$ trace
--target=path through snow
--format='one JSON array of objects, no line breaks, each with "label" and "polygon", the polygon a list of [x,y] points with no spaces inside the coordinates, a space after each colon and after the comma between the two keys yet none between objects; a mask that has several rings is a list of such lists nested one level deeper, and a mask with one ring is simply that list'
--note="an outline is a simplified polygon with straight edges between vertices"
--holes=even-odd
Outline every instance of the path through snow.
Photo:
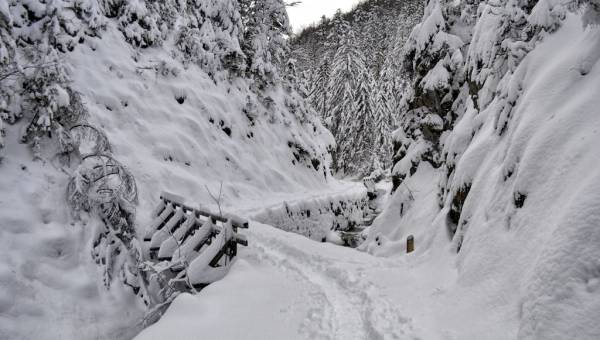
[{"label": "path through snow", "polygon": [[249,246],[242,249],[229,274],[222,280],[207,287],[195,296],[185,294],[178,297],[160,321],[142,332],[136,340],[191,339],[439,339],[451,340],[481,338],[482,334],[487,339],[506,339],[506,328],[514,329],[515,325],[507,324],[505,315],[501,313],[480,317],[489,308],[478,295],[457,285],[455,259],[450,250],[440,249],[448,252],[448,256],[418,251],[407,256],[402,251],[387,258],[376,257],[364,252],[328,243],[316,242],[299,235],[282,231],[271,226],[251,221],[251,229],[243,231],[249,238]]},{"label": "path through snow", "polygon": [[[195,339],[194,334],[203,334],[209,338],[234,339],[243,334],[244,339],[264,339],[266,335],[274,331],[275,338],[297,339],[407,339],[412,332],[411,322],[395,307],[390,304],[389,297],[382,295],[372,279],[372,270],[390,270],[397,266],[390,260],[375,257],[355,250],[326,243],[317,243],[298,235],[284,232],[262,224],[252,223],[252,231],[248,233],[251,246],[241,252],[240,259],[226,279],[207,288],[195,297],[188,296],[178,299],[160,322],[143,332],[137,339],[163,339],[167,336]],[[203,317],[203,310],[213,308],[210,303],[227,304],[232,300],[238,301],[230,306],[238,310],[232,315],[229,310],[214,309],[216,313],[223,312],[219,317],[210,317],[210,321]],[[255,279],[248,271],[262,272],[267,277],[257,278],[263,284],[256,287],[253,282],[247,285],[241,282]],[[255,327],[257,322],[264,322],[255,334],[244,332]],[[229,323],[238,330],[230,329],[224,333],[223,325]],[[259,295],[272,293],[271,298],[255,299]],[[277,321],[283,322],[285,329],[278,329]],[[243,315],[242,320],[231,320],[237,315]],[[241,280],[239,287],[232,281]],[[182,318],[190,322],[181,322]],[[284,286],[284,292],[279,291]]]}]

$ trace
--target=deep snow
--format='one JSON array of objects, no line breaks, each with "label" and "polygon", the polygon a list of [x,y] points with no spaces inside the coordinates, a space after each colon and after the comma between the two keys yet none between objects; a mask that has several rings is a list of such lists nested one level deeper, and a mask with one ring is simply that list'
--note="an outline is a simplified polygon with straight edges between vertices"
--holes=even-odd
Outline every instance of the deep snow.
[{"label": "deep snow", "polygon": [[[143,236],[151,221],[151,212],[158,202],[160,193],[165,190],[179,194],[194,204],[218,210],[208,191],[217,197],[222,184],[221,207],[228,212],[232,206],[249,209],[277,203],[305,194],[332,191],[346,186],[329,175],[326,147],[333,142],[329,132],[323,128],[315,117],[298,117],[291,113],[288,104],[294,99],[279,85],[264,94],[274,100],[269,110],[260,105],[247,80],[215,81],[193,63],[186,68],[171,57],[172,41],[168,40],[163,47],[154,47],[140,51],[125,42],[114,21],[109,20],[101,38],[89,37],[72,52],[63,55],[73,81],[72,87],[81,93],[89,114],[87,120],[106,134],[112,146],[113,154],[135,177],[139,194],[136,223],[139,235]],[[65,191],[72,170],[51,157],[34,161],[28,146],[17,143],[26,122],[6,127],[5,146],[1,151],[0,202],[0,307],[0,339],[129,339],[142,329],[142,318],[146,310],[141,301],[132,294],[130,288],[114,284],[109,291],[103,286],[101,268],[92,261],[92,239],[100,225],[92,218],[74,219],[67,208]],[[319,161],[317,171],[312,158]]]},{"label": "deep snow", "polygon": [[[386,209],[375,222],[363,252],[315,241],[252,221],[248,232],[250,247],[242,249],[228,276],[195,295],[180,295],[160,322],[143,331],[136,339],[240,339],[341,339],[534,339],[600,339],[600,262],[600,181],[596,170],[599,164],[600,124],[598,89],[600,85],[600,27],[582,28],[580,17],[570,14],[560,29],[537,46],[514,72],[514,80],[525,89],[515,107],[513,122],[502,139],[491,130],[497,119],[490,111],[467,112],[448,139],[466,150],[457,164],[457,177],[473,184],[462,214],[469,220],[460,254],[447,235],[446,212],[437,206],[438,171],[424,163],[388,201]],[[167,57],[161,49],[134,62],[131,47],[120,43],[116,30],[108,30],[103,40],[93,40],[93,55],[83,45],[70,55],[76,89],[82,91],[90,111],[90,120],[108,134],[116,155],[135,174],[140,192],[138,224],[142,233],[161,190],[169,190],[214,209],[205,185],[214,193],[223,182],[225,209],[251,216],[283,202],[333,195],[357,189],[356,185],[324,177],[309,168],[293,165],[287,140],[291,131],[319,152],[331,140],[327,133],[312,134],[287,116],[276,117],[277,129],[260,119],[253,138],[246,138],[246,122],[237,113],[245,104],[248,84],[216,85],[200,72],[182,72],[179,77],[165,78],[137,68]],[[144,308],[128,291],[115,286],[107,293],[89,253],[93,221],[76,222],[70,217],[63,200],[68,175],[52,159],[32,163],[29,150],[16,142],[19,125],[7,130],[0,186],[2,194],[0,224],[0,339],[127,339],[137,332]],[[404,255],[405,238],[414,234],[417,252]],[[515,192],[527,194],[522,209],[514,206]],[[209,120],[232,127],[233,139]],[[174,98],[183,92],[187,99],[181,105]],[[467,138],[476,126],[481,126],[472,138]]]},{"label": "deep snow", "polygon": [[[460,220],[468,220],[468,227],[460,231],[464,237],[460,254],[448,235],[445,209],[440,211],[437,198],[438,171],[423,162],[389,200],[386,208],[373,225],[368,242],[361,247],[369,253],[362,253],[328,244],[321,244],[254,222],[249,233],[250,247],[244,250],[229,276],[195,296],[181,296],[160,322],[144,331],[137,339],[160,339],[169,334],[192,339],[203,337],[262,339],[266,336],[280,338],[365,339],[369,338],[476,339],[599,339],[600,331],[597,321],[600,314],[599,267],[600,184],[596,169],[600,163],[597,147],[600,143],[600,97],[596,96],[600,83],[599,52],[600,28],[594,25],[584,28],[578,15],[569,15],[557,32],[547,36],[524,59],[510,80],[524,89],[515,106],[511,124],[503,138],[495,133],[495,102],[478,114],[467,112],[450,135],[448,144],[465,150],[457,164],[456,180],[473,183]],[[406,236],[415,235],[416,252],[404,255]],[[527,196],[518,208],[516,192]],[[219,306],[216,315],[208,310],[207,303]],[[473,138],[463,138],[474,130]]]}]

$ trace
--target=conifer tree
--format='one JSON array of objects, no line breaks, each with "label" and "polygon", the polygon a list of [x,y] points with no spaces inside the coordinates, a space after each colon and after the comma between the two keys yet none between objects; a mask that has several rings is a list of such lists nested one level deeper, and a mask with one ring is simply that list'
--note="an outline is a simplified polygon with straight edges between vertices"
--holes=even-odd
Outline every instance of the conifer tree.
[{"label": "conifer tree", "polygon": [[244,40],[242,48],[247,57],[247,73],[260,82],[262,86],[274,84],[280,76],[280,72],[285,66],[289,53],[289,48],[285,38],[291,34],[285,3],[281,0],[258,0],[254,1],[246,0],[241,0],[241,5],[244,28]]},{"label": "conifer tree", "polygon": [[337,146],[333,156],[335,169],[347,173],[355,173],[364,167],[367,156],[367,150],[370,146],[370,137],[372,130],[373,106],[371,98],[372,80],[365,64],[365,58],[359,47],[353,30],[347,26],[347,32],[340,41],[340,45],[333,59],[333,65],[329,85],[331,95],[329,101],[325,122],[337,141]]},{"label": "conifer tree", "polygon": [[316,72],[315,76],[313,77],[312,84],[308,98],[311,104],[321,117],[324,120],[330,116],[329,109],[329,94],[330,64],[329,59],[323,59]]},{"label": "conifer tree", "polygon": [[240,75],[243,68],[244,56],[240,45],[243,38],[243,29],[238,0],[211,0],[209,1],[196,1],[196,3],[187,4],[183,10],[186,15],[186,24],[181,28],[176,37],[176,46],[182,53],[184,63],[193,62],[202,67],[209,75],[214,77],[220,70],[227,70],[236,75]]}]

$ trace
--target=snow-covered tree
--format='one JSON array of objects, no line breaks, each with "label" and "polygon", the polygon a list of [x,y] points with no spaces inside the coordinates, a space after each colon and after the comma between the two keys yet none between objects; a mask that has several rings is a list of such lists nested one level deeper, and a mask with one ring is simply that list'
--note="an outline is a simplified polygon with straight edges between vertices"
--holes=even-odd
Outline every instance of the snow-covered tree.
[{"label": "snow-covered tree", "polygon": [[[352,139],[356,142],[370,140],[365,146],[358,147],[350,152],[361,161],[354,168],[362,172],[376,166],[378,162],[388,167],[391,162],[391,131],[395,125],[402,89],[405,82],[401,65],[401,50],[413,25],[418,21],[422,7],[422,1],[365,1],[348,13],[337,12],[331,19],[323,18],[318,25],[309,27],[293,38],[293,52],[308,57],[298,58],[299,67],[310,71],[310,78],[311,89],[309,98],[312,105],[321,116],[325,124],[338,139],[339,146],[343,141],[338,138]],[[369,136],[350,135],[342,138],[339,129],[342,120],[341,111],[351,111],[358,115],[356,109],[339,110],[342,106],[350,108],[356,105],[358,86],[347,86],[347,83],[336,81],[334,74],[336,55],[344,51],[347,33],[351,28],[353,32],[354,43],[362,55],[362,63],[369,74],[355,74],[356,78],[368,78],[362,84],[369,83],[370,90],[360,89],[364,93],[369,92],[371,119],[368,123],[369,128],[362,124],[358,132]],[[358,153],[368,153],[358,157]]]},{"label": "snow-covered tree", "polygon": [[247,57],[247,74],[260,82],[263,87],[267,85],[274,84],[282,76],[280,72],[285,66],[289,53],[289,49],[286,39],[291,33],[285,3],[281,0],[241,0],[242,17],[244,28],[244,40],[241,48]]},{"label": "snow-covered tree", "polygon": [[326,118],[329,110],[328,103],[329,105],[329,94],[330,64],[329,59],[323,59],[316,72],[312,80],[311,85],[312,85],[308,97],[313,107],[320,115],[324,119]]},{"label": "snow-covered tree", "polygon": [[335,169],[347,173],[355,173],[365,169],[365,165],[370,161],[372,122],[374,105],[371,97],[373,85],[372,78],[364,62],[365,58],[357,43],[355,35],[352,29],[348,26],[348,30],[341,40],[340,45],[334,57],[329,84],[330,94],[328,106],[328,110],[325,114],[325,123],[337,140],[337,147],[333,156]]},{"label": "snow-covered tree", "polygon": [[235,75],[240,75],[243,70],[244,56],[240,46],[243,35],[242,21],[238,1],[234,0],[220,1],[213,0],[209,1],[190,1],[186,4],[184,9],[186,24],[182,26],[176,36],[176,47],[182,52],[184,64],[190,62],[196,63],[204,69],[210,76],[215,77],[218,72],[225,69],[230,71]]},{"label": "snow-covered tree", "polygon": [[381,156],[376,139],[378,133],[374,129],[376,121],[376,106],[373,99],[374,91],[374,81],[369,71],[366,67],[360,71],[358,81],[354,90],[353,96],[355,104],[355,112],[349,112],[343,117],[342,126],[338,140],[339,145],[338,150],[338,169],[348,174],[368,175],[372,170],[373,162]]},{"label": "snow-covered tree", "polygon": [[458,91],[461,83],[461,75],[463,57],[460,49],[464,44],[461,38],[451,33],[439,0],[431,0],[425,10],[423,21],[414,28],[404,48],[403,70],[412,78],[410,87],[402,100],[402,113],[400,117],[402,133],[397,133],[394,143],[394,168],[393,173],[394,189],[398,187],[405,177],[416,171],[416,166],[422,159],[429,162],[437,168],[441,165],[441,159],[439,139],[443,130],[450,127],[455,115],[452,110],[453,94]]}]

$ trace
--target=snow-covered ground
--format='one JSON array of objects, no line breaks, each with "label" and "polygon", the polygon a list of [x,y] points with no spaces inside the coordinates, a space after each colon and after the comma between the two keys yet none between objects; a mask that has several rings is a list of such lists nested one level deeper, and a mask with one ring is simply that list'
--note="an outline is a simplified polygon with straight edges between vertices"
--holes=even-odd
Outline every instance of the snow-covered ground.
[{"label": "snow-covered ground", "polygon": [[[417,251],[411,254],[405,254],[405,238],[395,241],[380,236],[384,245],[378,256],[333,244],[316,242],[302,236],[282,231],[275,227],[252,221],[250,229],[242,232],[248,236],[249,246],[241,250],[238,258],[227,277],[203,290],[197,296],[185,295],[178,297],[162,319],[156,324],[143,331],[135,340],[158,340],[170,336],[180,339],[218,338],[223,339],[436,339],[509,339],[517,337],[518,320],[513,304],[500,304],[492,297],[485,296],[492,290],[460,281],[455,255],[445,235],[433,232],[427,239],[427,234],[433,227],[419,231],[419,226],[428,225],[435,215],[426,213],[411,217],[416,227],[411,227],[395,224],[389,206],[394,206],[394,199],[382,203],[388,207],[375,222],[374,236],[382,231],[377,225],[395,225],[399,230],[414,232]],[[408,183],[418,201],[435,203],[435,197],[430,197],[434,187],[435,172],[430,168],[423,168]],[[431,247],[432,242],[442,247]]]},{"label": "snow-covered ground", "polygon": [[345,247],[315,242],[299,235],[289,233],[251,221],[251,229],[245,232],[249,237],[250,246],[241,251],[239,258],[226,278],[208,287],[195,296],[183,295],[177,298],[164,317],[156,324],[143,331],[136,339],[141,340],[173,338],[182,339],[216,338],[223,339],[481,339],[506,339],[514,326],[510,327],[501,310],[490,312],[489,307],[478,291],[472,291],[457,284],[457,274],[452,254],[437,257],[437,262],[430,261],[430,256],[417,253],[407,256],[400,253],[388,258],[377,257]]},{"label": "snow-covered ground", "polygon": [[[494,132],[494,103],[481,113],[467,112],[449,139],[476,131],[457,165],[457,179],[472,182],[472,188],[460,219],[468,219],[468,229],[461,230],[464,240],[459,254],[447,231],[446,210],[440,210],[437,196],[440,174],[426,163],[421,163],[415,174],[400,187],[374,225],[363,253],[329,244],[322,244],[257,223],[248,230],[250,246],[243,250],[230,275],[197,295],[180,297],[159,323],[145,330],[137,339],[161,339],[169,335],[183,338],[218,337],[224,339],[304,338],[343,339],[599,339],[600,331],[597,322],[600,311],[598,260],[599,211],[597,166],[600,162],[597,150],[600,123],[598,114],[600,77],[598,40],[600,29],[596,26],[583,27],[579,16],[570,14],[556,33],[547,36],[528,54],[514,73],[513,79],[523,91],[516,103],[506,135],[503,139]],[[404,255],[405,239],[411,234],[415,236],[417,251]],[[528,195],[521,207],[516,207],[517,192]]]},{"label": "snow-covered ground", "polygon": [[[129,339],[142,329],[140,322],[144,311],[143,303],[130,293],[130,289],[116,285],[109,292],[103,287],[99,268],[94,262],[91,255],[92,240],[96,228],[103,228],[93,221],[74,221],[65,202],[65,187],[69,177],[51,160],[32,162],[30,150],[26,145],[8,142],[1,165],[3,171],[0,181],[0,260],[0,339],[22,340],[33,339]],[[7,141],[17,140],[16,129],[8,129]]]},{"label": "snow-covered ground", "polygon": [[[597,321],[600,314],[600,239],[599,152],[600,27],[583,28],[579,16],[570,13],[557,32],[544,38],[514,72],[514,86],[523,90],[503,138],[494,132],[495,110],[468,111],[448,138],[464,143],[455,177],[473,185],[462,213],[469,226],[459,231],[464,238],[459,255],[447,231],[446,210],[440,209],[437,195],[440,173],[424,162],[386,203],[384,211],[374,222],[367,242],[358,250],[315,241],[253,221],[246,233],[250,246],[241,249],[229,275],[195,295],[181,294],[158,323],[143,331],[136,339],[451,339],[600,339]],[[242,113],[252,92],[245,81],[216,83],[194,66],[187,70],[169,59],[168,49],[150,49],[143,56],[125,43],[116,28],[110,26],[102,39],[89,39],[68,56],[75,88],[82,93],[90,112],[89,121],[107,133],[115,155],[136,176],[140,197],[136,220],[140,234],[144,232],[161,191],[168,190],[185,197],[189,203],[217,207],[209,196],[223,186],[222,208],[251,218],[285,202],[302,202],[364,191],[359,183],[336,180],[313,169],[311,164],[297,163],[289,142],[297,143],[323,161],[331,138],[318,122],[300,122],[290,112],[258,110],[253,123]],[[92,219],[74,220],[65,205],[65,189],[71,170],[51,158],[33,161],[29,148],[17,142],[23,122],[7,128],[0,180],[0,339],[129,339],[140,331],[145,306],[119,284],[106,291],[90,252],[96,222]],[[164,60],[181,69],[179,75],[157,75],[153,68]],[[405,255],[406,236],[415,236],[416,252]],[[275,102],[283,109],[284,94],[272,93]],[[516,192],[528,195],[516,208]]]},{"label": "snow-covered ground", "polygon": [[[80,93],[89,113],[85,120],[106,134],[111,145],[114,157],[134,174],[139,194],[136,225],[140,235],[144,234],[163,190],[180,195],[196,206],[207,206],[216,212],[217,206],[210,195],[218,196],[221,187],[220,203],[225,211],[255,210],[301,197],[346,190],[347,186],[329,175],[327,147],[333,141],[331,135],[310,112],[300,108],[296,98],[278,84],[262,94],[272,100],[269,109],[263,105],[247,78],[214,81],[196,64],[184,66],[173,54],[173,35],[161,46],[139,50],[126,43],[114,20],[107,20],[107,28],[101,36],[85,37],[73,52],[61,55],[72,79],[72,88]],[[66,187],[74,168],[61,163],[55,155],[56,150],[44,150],[42,159],[34,161],[30,148],[18,142],[27,122],[23,120],[6,127],[5,146],[0,152],[0,257],[0,339],[129,339],[142,329],[141,320],[147,309],[129,288],[114,283],[109,291],[103,286],[101,268],[91,259],[92,239],[103,226],[85,215],[80,221],[72,217],[66,202]]]}]

